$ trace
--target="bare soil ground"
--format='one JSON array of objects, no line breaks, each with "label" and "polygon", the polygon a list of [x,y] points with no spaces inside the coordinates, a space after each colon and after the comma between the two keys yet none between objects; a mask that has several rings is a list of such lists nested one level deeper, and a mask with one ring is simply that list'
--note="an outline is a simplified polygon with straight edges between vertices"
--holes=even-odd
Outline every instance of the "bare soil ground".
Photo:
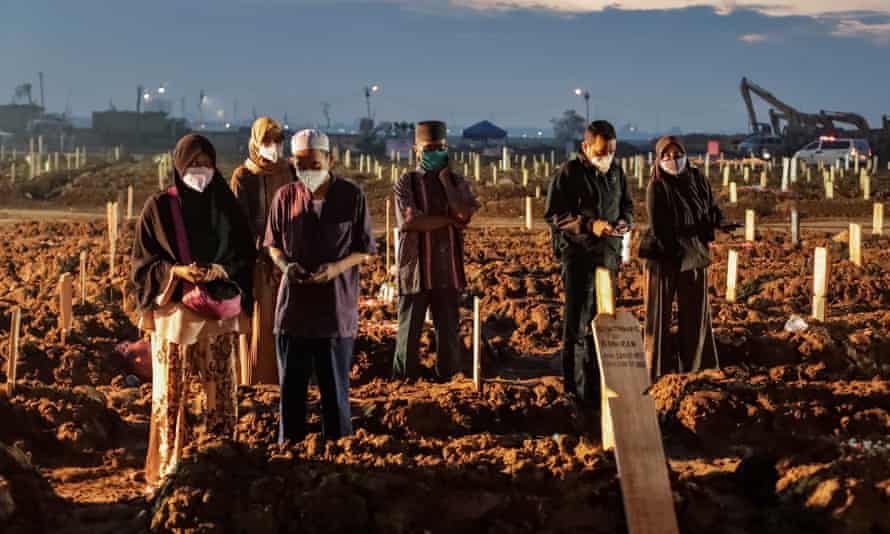
[{"label": "bare soil ground", "polygon": [[[333,443],[321,442],[317,392],[310,392],[312,434],[299,444],[275,445],[277,387],[240,388],[239,424],[233,440],[207,436],[191,448],[181,467],[152,502],[141,491],[152,385],[139,382],[114,346],[140,335],[121,305],[132,222],[123,227],[117,273],[110,273],[104,223],[87,221],[0,224],[0,362],[5,372],[10,308],[23,307],[23,338],[16,395],[0,402],[0,531],[13,533],[202,532],[624,532],[625,526],[614,456],[600,449],[597,411],[564,399],[559,379],[562,285],[546,231],[480,227],[467,232],[467,267],[469,286],[461,313],[461,330],[469,361],[471,296],[482,297],[485,391],[479,395],[466,378],[446,383],[389,381],[394,341],[395,306],[376,301],[377,290],[386,279],[382,258],[362,272],[362,321],[352,373],[352,408],[356,435]],[[890,238],[865,237],[862,267],[849,263],[844,240],[822,231],[804,231],[801,247],[791,247],[786,234],[764,229],[754,245],[725,235],[715,244],[710,284],[722,369],[663,377],[653,388],[669,458],[676,507],[682,532],[874,534],[890,530]],[[85,303],[75,290],[75,325],[66,345],[61,343],[55,290],[61,272],[77,272],[80,251],[89,252]],[[829,247],[832,266],[826,322],[809,320],[813,247]],[[621,270],[619,304],[642,318],[641,264],[634,259]],[[740,251],[738,303],[724,301],[726,258],[729,248]],[[421,352],[426,367],[434,363],[434,337],[426,333]],[[804,332],[787,332],[783,327],[793,313],[810,323]],[[482,216],[504,219],[513,216],[486,200]],[[381,196],[387,188],[372,181],[365,188]],[[868,217],[871,207],[864,204],[850,216]],[[483,187],[480,196],[501,194]],[[743,194],[740,209],[752,206]]]}]

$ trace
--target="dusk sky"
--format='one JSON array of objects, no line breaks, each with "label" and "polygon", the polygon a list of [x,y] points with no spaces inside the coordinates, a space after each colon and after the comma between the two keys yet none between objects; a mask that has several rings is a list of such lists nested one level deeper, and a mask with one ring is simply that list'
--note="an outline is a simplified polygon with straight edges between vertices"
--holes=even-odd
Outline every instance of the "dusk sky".
[{"label": "dusk sky", "polygon": [[179,114],[179,97],[185,95],[188,113],[194,113],[201,88],[230,121],[234,99],[238,99],[240,120],[247,119],[252,109],[299,124],[322,122],[321,102],[330,102],[333,121],[350,123],[365,113],[362,86],[378,82],[383,88],[372,100],[378,120],[420,120],[440,117],[459,127],[486,118],[506,127],[547,127],[551,118],[572,107],[584,114],[584,102],[571,93],[575,86],[590,89],[594,114],[620,124],[635,123],[645,130],[679,127],[687,131],[745,131],[748,125],[737,85],[744,75],[803,111],[833,110],[862,112],[875,126],[890,108],[890,0],[735,0],[632,0],[611,2],[598,0],[221,0],[184,2],[180,0],[3,0],[0,34],[0,102],[10,100],[15,86],[29,80],[37,90],[37,71],[45,72],[48,110],[63,112],[68,104],[77,117],[108,107],[109,99],[120,109],[135,109],[137,84],[152,88],[166,82]]}]

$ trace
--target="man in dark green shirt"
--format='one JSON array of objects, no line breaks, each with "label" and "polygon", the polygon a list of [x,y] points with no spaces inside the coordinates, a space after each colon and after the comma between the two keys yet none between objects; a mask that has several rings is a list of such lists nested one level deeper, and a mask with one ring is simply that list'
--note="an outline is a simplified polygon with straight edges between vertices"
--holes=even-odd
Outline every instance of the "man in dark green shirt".
[{"label": "man in dark green shirt", "polygon": [[567,162],[553,180],[549,188],[545,215],[551,228],[554,253],[561,262],[565,293],[562,363],[565,392],[577,394],[581,400],[594,401],[600,397],[600,374],[589,324],[596,312],[595,270],[599,267],[605,267],[613,273],[613,283],[619,269],[622,235],[631,229],[633,206],[626,178],[620,166],[614,160],[617,144],[614,127],[606,121],[593,121],[586,130],[581,152],[577,158]]}]

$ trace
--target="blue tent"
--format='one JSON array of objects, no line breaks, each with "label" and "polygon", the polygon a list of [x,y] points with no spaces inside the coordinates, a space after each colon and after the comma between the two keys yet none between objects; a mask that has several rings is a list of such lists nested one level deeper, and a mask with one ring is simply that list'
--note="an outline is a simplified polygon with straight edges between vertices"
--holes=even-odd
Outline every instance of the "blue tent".
[{"label": "blue tent", "polygon": [[495,139],[505,139],[507,136],[507,132],[486,120],[475,124],[463,130],[463,138],[472,140],[483,141]]}]

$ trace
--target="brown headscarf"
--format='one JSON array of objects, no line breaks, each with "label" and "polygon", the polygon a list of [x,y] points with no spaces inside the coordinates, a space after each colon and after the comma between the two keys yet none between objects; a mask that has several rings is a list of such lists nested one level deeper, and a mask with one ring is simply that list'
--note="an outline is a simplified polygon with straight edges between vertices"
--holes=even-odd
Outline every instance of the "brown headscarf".
[{"label": "brown headscarf", "polygon": [[252,127],[248,149],[249,157],[245,162],[246,167],[253,173],[257,175],[276,177],[286,181],[290,180],[291,174],[285,157],[280,157],[277,162],[271,162],[260,156],[259,151],[264,141],[269,137],[275,142],[283,144],[284,139],[283,130],[280,124],[273,119],[265,116],[256,119]]},{"label": "brown headscarf", "polygon": [[219,264],[225,269],[230,279],[238,283],[247,298],[242,302],[245,306],[252,301],[252,273],[256,252],[252,242],[248,222],[235,197],[217,169],[211,182],[203,192],[198,192],[185,185],[181,176],[200,153],[207,154],[216,168],[216,151],[208,139],[196,134],[189,134],[178,142],[175,149],[173,176],[178,195],[178,200],[162,190],[147,201],[138,225],[132,251],[132,280],[141,310],[154,308],[154,300],[164,287],[171,268],[181,263],[182,253],[178,248],[176,229],[172,215],[172,202],[180,202],[187,240],[192,259],[201,264]]},{"label": "brown headscarf", "polygon": [[[672,144],[678,146],[686,155],[687,151],[685,145],[677,136],[667,135],[662,137],[656,142],[655,157],[655,161],[653,167],[652,174],[653,178],[656,177],[661,176],[662,172],[659,163],[665,150]],[[688,162],[687,164],[687,170],[689,167]]]}]

